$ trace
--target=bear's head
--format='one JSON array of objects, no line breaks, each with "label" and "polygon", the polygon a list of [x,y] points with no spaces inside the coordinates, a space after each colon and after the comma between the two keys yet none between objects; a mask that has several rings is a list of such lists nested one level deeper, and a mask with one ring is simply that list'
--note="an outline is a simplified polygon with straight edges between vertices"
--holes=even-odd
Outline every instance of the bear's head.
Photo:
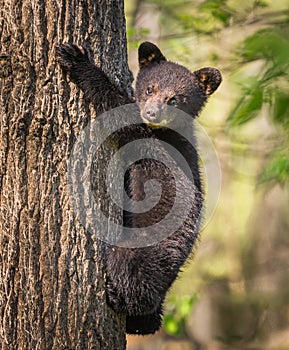
[{"label": "bear's head", "polygon": [[137,77],[136,84],[136,101],[139,105],[143,121],[148,124],[154,127],[161,127],[169,125],[175,118],[174,108],[180,109],[194,118],[199,114],[207,99],[218,87],[222,80],[220,72],[214,68],[208,67],[192,72],[186,68],[178,64],[166,60],[158,47],[149,42],[143,42],[139,48],[139,62],[140,70]]}]

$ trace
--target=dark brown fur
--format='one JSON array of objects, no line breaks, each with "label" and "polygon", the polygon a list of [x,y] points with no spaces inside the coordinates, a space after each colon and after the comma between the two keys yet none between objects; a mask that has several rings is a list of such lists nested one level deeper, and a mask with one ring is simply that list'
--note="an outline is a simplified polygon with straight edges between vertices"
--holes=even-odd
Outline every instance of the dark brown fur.
[{"label": "dark brown fur", "polygon": [[[177,230],[159,242],[150,246],[141,248],[125,248],[107,245],[106,265],[108,302],[115,311],[127,315],[127,333],[146,334],[153,333],[160,328],[163,303],[168,290],[176,278],[181,267],[191,252],[200,227],[202,200],[202,190],[199,172],[198,157],[196,149],[190,140],[193,133],[193,123],[181,122],[167,106],[173,106],[187,113],[193,118],[197,116],[204,105],[209,95],[215,91],[221,81],[221,76],[218,70],[211,68],[204,68],[193,73],[184,67],[168,61],[154,44],[146,42],[139,47],[139,57],[140,71],[137,78],[135,95],[140,108],[139,123],[115,134],[120,146],[138,138],[150,138],[156,141],[154,151],[167,159],[167,166],[155,160],[146,158],[147,149],[143,148],[143,159],[130,166],[126,175],[125,186],[130,196],[135,202],[144,198],[144,184],[150,179],[156,179],[162,186],[162,195],[157,205],[147,213],[139,214],[124,211],[124,226],[139,228],[140,235],[147,235],[147,226],[160,222],[158,232],[150,231],[150,234],[163,234],[170,233],[170,228],[162,224],[162,220],[170,211],[175,199],[175,175],[180,182],[183,210],[188,210],[189,215]],[[93,104],[98,114],[105,111],[132,101],[112,84],[102,70],[90,62],[84,49],[70,44],[59,46],[57,50],[58,60],[63,70],[68,73],[73,81],[84,91],[85,95]],[[170,149],[163,146],[159,140],[169,143],[181,153],[189,166],[189,175],[178,161],[172,157]],[[162,124],[164,117],[171,117],[170,123],[174,126],[173,130]],[[193,174],[193,184],[189,176]]]}]

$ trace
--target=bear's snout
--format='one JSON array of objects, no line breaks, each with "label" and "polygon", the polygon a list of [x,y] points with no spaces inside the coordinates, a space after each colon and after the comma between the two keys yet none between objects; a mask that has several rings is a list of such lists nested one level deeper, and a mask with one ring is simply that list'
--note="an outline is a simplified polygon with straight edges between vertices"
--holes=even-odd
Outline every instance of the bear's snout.
[{"label": "bear's snout", "polygon": [[163,111],[163,107],[162,104],[153,104],[146,107],[145,117],[147,120],[157,122],[155,121],[160,121],[162,116]]}]

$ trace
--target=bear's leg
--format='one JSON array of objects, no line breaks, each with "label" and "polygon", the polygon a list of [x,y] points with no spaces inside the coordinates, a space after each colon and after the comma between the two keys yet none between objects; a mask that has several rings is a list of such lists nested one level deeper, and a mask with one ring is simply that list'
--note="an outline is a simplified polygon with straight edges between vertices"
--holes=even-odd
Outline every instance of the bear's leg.
[{"label": "bear's leg", "polygon": [[92,62],[90,61],[88,53],[84,47],[71,44],[61,44],[56,47],[57,59],[63,71],[67,73],[72,81],[83,91],[86,98],[93,104],[95,109],[98,114],[102,113],[116,107],[132,102],[124,91],[122,94],[117,87],[112,83],[104,72]]}]

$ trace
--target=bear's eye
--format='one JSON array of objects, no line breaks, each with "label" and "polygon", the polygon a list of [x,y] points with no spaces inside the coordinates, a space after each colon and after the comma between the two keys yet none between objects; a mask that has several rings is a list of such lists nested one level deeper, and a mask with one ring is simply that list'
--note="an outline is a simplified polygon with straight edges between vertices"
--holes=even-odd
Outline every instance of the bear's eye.
[{"label": "bear's eye", "polygon": [[150,87],[148,87],[146,91],[146,95],[150,95],[149,96],[153,94],[153,89]]},{"label": "bear's eye", "polygon": [[175,97],[173,97],[168,101],[168,105],[175,106],[177,105],[177,101]]}]

